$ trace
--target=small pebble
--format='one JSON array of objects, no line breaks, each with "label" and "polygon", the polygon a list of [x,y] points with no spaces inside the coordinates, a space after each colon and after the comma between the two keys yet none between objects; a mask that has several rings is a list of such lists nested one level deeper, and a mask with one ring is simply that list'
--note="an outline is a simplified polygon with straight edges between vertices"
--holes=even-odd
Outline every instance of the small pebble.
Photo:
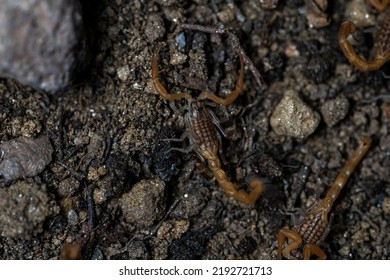
[{"label": "small pebble", "polygon": [[47,136],[43,136],[33,139],[35,138],[21,137],[0,143],[0,153],[1,157],[0,162],[0,177],[2,177],[6,184],[21,177],[32,177],[37,175],[45,169],[47,165],[51,162],[52,158],[53,149],[49,139]]},{"label": "small pebble", "polygon": [[171,242],[175,239],[179,238],[188,230],[190,225],[189,220],[171,220],[162,223],[158,231],[157,232],[157,238],[170,241]]},{"label": "small pebble", "polygon": [[19,180],[8,188],[0,189],[0,228],[1,236],[6,237],[12,237],[24,239],[31,238],[31,235],[35,235],[43,231],[44,227],[44,223],[47,218],[59,213],[59,207],[57,207],[51,203],[51,199],[46,190],[46,186]]},{"label": "small pebble", "polygon": [[328,16],[325,12],[327,8],[328,2],[328,0],[306,0],[305,3],[306,13],[306,17],[308,21],[310,29],[311,28],[321,28],[326,26],[329,25],[330,21]]},{"label": "small pebble", "polygon": [[180,33],[176,35],[175,40],[177,48],[182,52],[186,51],[185,50],[186,44],[186,37],[184,32],[180,32]]},{"label": "small pebble", "polygon": [[386,135],[386,136],[380,138],[379,145],[380,149],[384,152],[389,153],[390,151],[390,135]]},{"label": "small pebble", "polygon": [[171,56],[170,63],[172,65],[179,65],[185,63],[187,60],[187,55],[175,49],[174,50]]},{"label": "small pebble", "polygon": [[157,14],[152,14],[148,17],[147,22],[147,24],[145,29],[145,33],[146,37],[149,41],[150,42],[154,42],[158,39],[163,37],[165,33],[165,29],[164,20]]},{"label": "small pebble", "polygon": [[279,103],[275,108],[270,119],[270,123],[272,128],[278,135],[285,135],[296,138],[302,139],[307,137],[314,132],[318,125],[320,120],[319,114],[311,109],[307,104],[302,101],[299,96],[295,91],[290,90],[285,93],[282,99]]},{"label": "small pebble", "polygon": [[70,197],[78,190],[80,186],[80,182],[74,178],[72,176],[61,181],[58,186],[57,193],[62,197]]},{"label": "small pebble", "polygon": [[130,76],[131,71],[128,65],[125,65],[117,69],[117,77],[122,81],[126,81]]},{"label": "small pebble", "polygon": [[369,12],[370,8],[366,0],[353,0],[348,2],[346,5],[345,12],[345,17],[346,19],[351,21],[356,25],[359,27],[366,27],[375,25],[376,21],[376,19],[375,15]]},{"label": "small pebble", "polygon": [[338,251],[340,255],[344,256],[348,256],[349,252],[350,254],[350,249],[347,245],[345,246],[344,246]]},{"label": "small pebble", "polygon": [[107,167],[103,165],[104,166],[94,167],[90,167],[88,171],[88,180],[92,181],[96,181],[100,178],[106,175],[108,171]]},{"label": "small pebble", "polygon": [[382,205],[382,209],[385,214],[388,215],[390,214],[390,197],[387,197],[383,200]]},{"label": "small pebble", "polygon": [[119,204],[122,210],[124,216],[127,222],[138,224],[138,225],[148,227],[152,226],[155,222],[163,217],[166,209],[166,184],[160,179],[152,179],[150,180],[143,180],[133,186],[130,191],[122,195],[119,201]]},{"label": "small pebble", "polygon": [[333,127],[335,125],[340,121],[345,118],[345,117],[348,112],[349,108],[349,104],[348,100],[345,96],[341,94],[334,99],[326,101],[321,107],[321,114],[325,122],[329,127]]},{"label": "small pebble", "polygon": [[156,2],[163,6],[168,6],[177,5],[179,1],[177,0],[157,0]]},{"label": "small pebble", "polygon": [[129,259],[132,260],[134,259],[135,260],[150,259],[150,255],[147,247],[144,242],[140,241],[132,241],[128,243],[127,247],[127,251],[129,254]]},{"label": "small pebble", "polygon": [[259,5],[260,3],[261,8],[266,9],[272,9],[276,8],[277,4],[278,4],[278,0],[259,0]]},{"label": "small pebble", "polygon": [[217,16],[220,21],[225,24],[231,22],[235,19],[235,13],[234,8],[229,5],[222,10],[223,11],[218,12]]},{"label": "small pebble", "polygon": [[309,60],[304,69],[303,73],[305,76],[316,84],[327,83],[328,79],[333,75],[335,68],[335,58],[331,53],[327,52],[316,53],[311,56]]},{"label": "small pebble", "polygon": [[103,260],[104,258],[103,252],[98,248],[95,248],[92,254],[91,259],[92,260]]},{"label": "small pebble", "polygon": [[73,210],[73,209],[69,211],[67,215],[68,220],[68,224],[71,225],[75,225],[77,224],[79,220],[78,221],[78,216],[76,212],[76,211]]}]

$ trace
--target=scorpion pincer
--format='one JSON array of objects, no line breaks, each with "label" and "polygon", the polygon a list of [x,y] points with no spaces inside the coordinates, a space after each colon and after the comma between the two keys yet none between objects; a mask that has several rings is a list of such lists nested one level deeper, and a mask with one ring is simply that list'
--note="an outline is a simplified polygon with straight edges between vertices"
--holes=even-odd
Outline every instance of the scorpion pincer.
[{"label": "scorpion pincer", "polygon": [[[354,23],[350,21],[346,21],[341,24],[338,35],[338,39],[339,45],[342,51],[351,64],[363,71],[373,71],[382,67],[386,62],[390,60],[390,10],[388,10],[384,13],[384,17],[380,25],[380,27],[376,35],[374,47],[374,58],[371,60],[367,60],[357,53],[356,52],[349,39],[355,39],[356,31],[356,27]],[[389,0],[379,1],[370,0],[371,5],[374,6],[378,11],[385,11],[390,2]]]}]

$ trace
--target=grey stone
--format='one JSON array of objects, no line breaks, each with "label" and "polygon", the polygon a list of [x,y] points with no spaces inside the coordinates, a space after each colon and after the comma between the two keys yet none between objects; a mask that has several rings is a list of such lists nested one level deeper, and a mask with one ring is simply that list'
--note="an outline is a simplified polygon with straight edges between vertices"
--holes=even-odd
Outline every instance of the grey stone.
[{"label": "grey stone", "polygon": [[2,0],[0,11],[0,76],[12,78],[22,83],[41,90],[53,91],[61,89],[68,85],[79,58],[83,54],[82,49],[84,45],[82,41],[83,35],[81,8],[78,0]]},{"label": "grey stone", "polygon": [[19,178],[30,177],[35,176],[41,172],[42,172],[52,159],[53,148],[47,136],[43,136],[33,139],[34,138],[21,137],[0,143],[0,175],[6,184]]}]

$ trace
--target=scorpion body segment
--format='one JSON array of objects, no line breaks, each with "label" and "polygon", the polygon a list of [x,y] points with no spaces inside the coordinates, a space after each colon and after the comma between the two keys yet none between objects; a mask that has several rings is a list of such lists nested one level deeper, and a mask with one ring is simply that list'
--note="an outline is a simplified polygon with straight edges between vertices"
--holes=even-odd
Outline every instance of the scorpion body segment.
[{"label": "scorpion body segment", "polygon": [[[373,71],[378,69],[382,67],[386,62],[390,60],[390,11],[388,10],[385,14],[381,24],[380,28],[376,34],[374,50],[374,60],[367,60],[361,56],[356,53],[348,37],[352,36],[353,37],[355,36],[356,28],[352,22],[348,21],[342,23],[338,35],[338,39],[339,45],[342,51],[351,64],[363,71]],[[384,10],[390,1],[385,1],[383,8]]]},{"label": "scorpion body segment", "polygon": [[[311,208],[301,222],[294,226],[292,230],[288,229],[282,229],[279,231],[278,242],[278,255],[279,259],[285,258],[290,259],[310,259],[311,255],[315,255],[320,259],[326,259],[326,253],[317,245],[327,233],[329,222],[329,215],[335,201],[346,184],[350,176],[369,149],[372,140],[369,138],[364,138],[354,153],[345,164],[329,190],[328,191],[324,199],[320,200],[315,206]],[[291,239],[292,243],[288,244],[283,248],[286,239]]]},{"label": "scorpion body segment", "polygon": [[221,98],[209,91],[203,91],[196,100],[192,99],[191,95],[187,93],[178,93],[170,94],[160,82],[158,78],[158,56],[162,45],[159,44],[152,55],[152,75],[154,87],[161,97],[168,100],[173,100],[186,99],[190,100],[190,105],[185,118],[185,122],[188,136],[190,141],[190,145],[189,150],[194,150],[201,159],[207,161],[209,167],[217,181],[222,188],[228,195],[245,204],[254,204],[260,196],[264,189],[264,186],[261,180],[257,178],[253,179],[250,183],[251,192],[247,193],[243,191],[238,190],[236,185],[232,183],[223,169],[218,155],[220,144],[220,137],[216,130],[215,126],[219,127],[216,117],[207,109],[204,99],[212,100],[215,103],[226,106],[234,102],[242,90],[243,86],[243,71],[244,71],[242,55],[239,52],[240,62],[240,72],[237,80],[235,89],[225,98]]},{"label": "scorpion body segment", "polygon": [[196,152],[207,160],[207,157],[205,157],[208,153],[213,155],[218,153],[219,142],[218,135],[213,124],[212,118],[209,112],[205,106],[205,101],[192,101],[190,105],[189,111],[185,119],[186,124],[190,137],[190,144],[196,144],[195,147]]}]

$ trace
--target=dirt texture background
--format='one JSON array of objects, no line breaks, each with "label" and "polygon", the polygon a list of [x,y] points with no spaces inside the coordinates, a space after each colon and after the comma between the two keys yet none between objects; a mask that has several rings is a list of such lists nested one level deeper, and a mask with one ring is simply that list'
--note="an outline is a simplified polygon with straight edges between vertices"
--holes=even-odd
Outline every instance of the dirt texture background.
[{"label": "dirt texture background", "polygon": [[[68,89],[54,94],[37,91],[9,79],[0,79],[0,139],[3,143],[19,137],[37,138],[46,134],[52,146],[52,159],[38,175],[0,183],[0,259],[47,259],[68,258],[95,259],[275,259],[277,254],[277,236],[279,229],[290,225],[292,220],[325,194],[346,160],[353,152],[359,140],[365,135],[373,138],[372,148],[352,176],[335,205],[329,233],[322,246],[329,259],[389,259],[390,185],[390,109],[386,66],[378,71],[364,73],[350,65],[340,50],[337,41],[338,28],[349,12],[344,1],[330,1],[328,9],[330,24],[320,29],[308,27],[304,0],[281,1],[275,9],[265,10],[260,5],[260,1],[202,0],[110,1],[83,1],[85,35],[88,47],[85,69]],[[234,88],[239,68],[238,58],[225,36],[217,36],[189,30],[180,32],[178,28],[180,22],[231,28],[240,40],[241,46],[263,76],[264,84],[261,88],[249,69],[245,70],[244,90],[236,101],[226,108],[219,106],[210,108],[220,119],[227,136],[222,139],[224,167],[232,180],[245,189],[245,177],[255,174],[266,182],[266,191],[254,206],[246,206],[228,197],[193,153],[182,153],[171,148],[187,148],[188,141],[176,142],[165,139],[179,138],[184,131],[185,101],[167,102],[154,91],[151,76],[151,53],[158,42],[167,42],[160,55],[160,78],[170,92],[188,92],[195,96],[206,87],[223,97]],[[312,134],[300,140],[276,134],[270,126],[270,117],[287,90],[296,91],[302,100],[322,116],[319,125]],[[368,58],[373,45],[372,30],[365,30],[366,42],[357,50]],[[379,13],[368,7],[368,13],[377,20]]]}]

